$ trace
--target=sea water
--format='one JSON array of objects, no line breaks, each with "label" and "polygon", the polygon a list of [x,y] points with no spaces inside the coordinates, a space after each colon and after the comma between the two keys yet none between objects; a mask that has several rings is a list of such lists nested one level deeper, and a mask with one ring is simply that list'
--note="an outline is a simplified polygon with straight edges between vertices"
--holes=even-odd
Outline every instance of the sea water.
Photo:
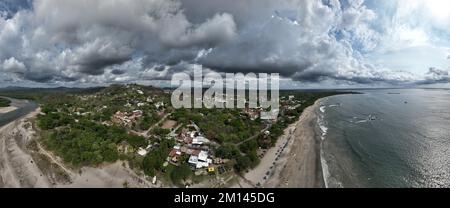
[{"label": "sea water", "polygon": [[321,154],[322,169],[325,183],[327,187],[450,187],[450,90],[438,89],[413,89],[389,90],[363,90],[362,94],[342,95],[326,98],[317,112],[318,118],[317,123],[322,135]]}]

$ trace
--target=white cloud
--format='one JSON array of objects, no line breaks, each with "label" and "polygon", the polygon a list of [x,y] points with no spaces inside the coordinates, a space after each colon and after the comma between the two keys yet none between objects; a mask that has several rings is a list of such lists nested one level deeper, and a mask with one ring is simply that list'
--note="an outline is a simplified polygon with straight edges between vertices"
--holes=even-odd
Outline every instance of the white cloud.
[{"label": "white cloud", "polygon": [[26,67],[23,63],[18,61],[13,57],[11,57],[3,62],[3,66],[2,67],[5,72],[10,72],[16,74],[22,74],[26,73]]},{"label": "white cloud", "polygon": [[93,84],[161,79],[167,79],[175,72],[190,70],[190,66],[195,63],[203,64],[205,68],[222,72],[277,72],[285,77],[304,82],[341,82],[346,84],[407,83],[425,80],[428,67],[447,68],[449,64],[446,58],[450,52],[450,24],[446,0],[433,0],[439,7],[432,6],[424,0],[380,1],[380,8],[371,7],[363,0],[331,0],[327,1],[281,0],[276,2],[269,0],[252,0],[229,3],[221,0],[112,0],[108,1],[96,0],[85,1],[63,0],[34,0],[32,8],[14,13],[9,10],[7,15],[0,15],[0,59],[3,73],[9,73],[23,80],[48,83],[88,83]]},{"label": "white cloud", "polygon": [[142,56],[164,56],[172,50],[178,50],[184,53],[188,53],[194,48],[206,46],[213,47],[231,40],[235,36],[236,26],[232,15],[225,13],[218,13],[198,23],[191,23],[186,17],[179,1],[151,0],[137,0],[132,2],[123,0],[105,1],[98,0],[86,1],[58,0],[34,0],[32,11],[24,10],[19,11],[12,18],[0,17],[0,62],[12,56],[23,63],[29,70],[23,78],[41,82],[53,82],[61,80],[74,81],[79,79],[84,75],[102,75],[106,68],[122,64],[132,59],[136,53]]}]

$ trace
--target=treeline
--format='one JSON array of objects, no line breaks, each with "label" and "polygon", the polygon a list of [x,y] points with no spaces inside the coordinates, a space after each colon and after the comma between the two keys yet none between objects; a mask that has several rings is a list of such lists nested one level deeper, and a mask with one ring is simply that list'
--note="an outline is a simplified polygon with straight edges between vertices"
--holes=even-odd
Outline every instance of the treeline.
[{"label": "treeline", "polygon": [[7,99],[3,98],[0,98],[0,107],[6,107],[10,106],[11,101]]},{"label": "treeline", "polygon": [[144,171],[145,174],[150,176],[154,176],[157,172],[162,170],[164,162],[165,162],[169,152],[171,148],[175,144],[173,140],[162,139],[158,147],[154,148],[150,153],[145,156],[142,162],[142,167]]},{"label": "treeline", "polygon": [[251,140],[244,143],[238,147],[237,145],[233,144],[226,144],[221,146],[216,149],[216,156],[223,158],[232,160],[234,163],[234,167],[236,171],[241,172],[254,167],[259,164],[260,161],[257,155],[258,144],[257,144],[256,140]]}]

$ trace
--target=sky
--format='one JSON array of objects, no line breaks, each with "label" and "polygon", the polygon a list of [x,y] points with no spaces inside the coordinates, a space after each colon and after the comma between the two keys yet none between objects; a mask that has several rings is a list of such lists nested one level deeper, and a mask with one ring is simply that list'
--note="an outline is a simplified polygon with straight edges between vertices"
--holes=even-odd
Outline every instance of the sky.
[{"label": "sky", "polygon": [[163,86],[168,84],[173,74],[180,72],[191,73],[195,65],[201,65],[205,72],[213,71],[223,73],[279,73],[282,78],[281,88],[346,88],[369,87],[450,87],[450,0],[230,0],[226,1],[220,0],[0,0],[0,87],[10,86],[41,87],[63,86],[70,87],[105,85],[117,83],[137,83]]}]

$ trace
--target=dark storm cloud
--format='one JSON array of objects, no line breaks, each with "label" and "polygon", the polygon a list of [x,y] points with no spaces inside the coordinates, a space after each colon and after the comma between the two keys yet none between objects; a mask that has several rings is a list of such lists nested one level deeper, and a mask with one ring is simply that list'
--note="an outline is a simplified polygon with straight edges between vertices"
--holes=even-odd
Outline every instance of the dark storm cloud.
[{"label": "dark storm cloud", "polygon": [[[224,10],[233,14],[241,30],[238,36],[231,43],[218,46],[209,53],[199,59],[199,63],[209,68],[223,72],[249,72],[280,73],[280,75],[304,82],[318,82],[329,79],[368,84],[380,81],[390,83],[402,82],[411,76],[407,74],[394,72],[385,75],[377,72],[374,67],[364,61],[359,52],[353,48],[351,42],[365,50],[373,48],[376,34],[365,23],[373,18],[373,13],[362,5],[362,1],[346,1],[345,5],[341,5],[339,1],[327,1],[325,5],[317,1],[282,1],[276,4],[272,1],[249,1],[252,8],[257,9],[247,12],[243,12],[241,7],[234,7],[233,4],[223,5]],[[333,35],[338,32],[351,33],[352,37],[348,39],[338,39]],[[186,8],[195,11],[212,7],[214,3],[221,4],[216,1],[212,1],[197,8]],[[196,2],[200,0],[186,0],[182,3],[190,3]],[[199,18],[197,14],[192,18]]]},{"label": "dark storm cloud", "polygon": [[181,62],[185,61],[189,62],[194,60],[197,56],[198,50],[192,49],[193,50],[186,49],[182,50],[178,49],[172,49],[168,50],[148,51],[145,54],[144,60],[143,61],[143,65],[147,67],[151,67],[154,65],[160,65],[162,64],[171,66],[179,64]]},{"label": "dark storm cloud", "polygon": [[[401,83],[405,84],[415,79],[413,75],[409,73],[400,71],[396,72],[393,72],[389,70],[381,70],[375,69],[368,67],[363,70],[341,70],[338,68],[332,69],[333,66],[321,65],[316,65],[302,72],[298,72],[292,76],[292,79],[295,80],[308,83],[314,83],[329,80],[334,80],[338,82],[342,82],[369,85],[379,83],[384,83],[396,85]],[[340,67],[337,64],[336,67]]]},{"label": "dark storm cloud", "polygon": [[193,64],[200,64],[207,70],[222,72],[255,72],[277,73],[294,80],[308,82],[319,82],[325,80],[337,80],[367,84],[378,82],[396,83],[408,81],[414,77],[401,72],[392,72],[386,73],[385,69],[380,70],[368,63],[361,53],[373,49],[377,40],[377,33],[371,27],[370,21],[374,18],[373,12],[364,6],[362,0],[329,0],[325,1],[315,0],[308,1],[300,0],[254,0],[238,1],[208,0],[93,0],[87,1],[65,0],[35,0],[31,5],[27,0],[16,4],[8,0],[2,5],[14,5],[10,17],[0,17],[0,72],[12,75],[17,79],[30,80],[36,82],[49,82],[111,83],[155,79],[170,79],[173,74],[179,72],[191,72]]},{"label": "dark storm cloud", "polygon": [[130,60],[132,58],[130,57],[105,57],[107,58],[101,57],[90,57],[90,58],[81,62],[77,63],[77,67],[79,72],[91,75],[100,75],[104,73],[104,69],[109,66],[118,65]]},{"label": "dark storm cloud", "polygon": [[26,69],[19,72],[11,67],[0,70],[15,74],[19,78],[40,82],[48,82],[70,80],[79,80],[83,82],[96,81],[94,82],[108,81],[104,73],[106,69],[118,68],[122,69],[131,62],[143,62],[133,64],[147,68],[156,65],[175,65],[185,60],[190,61],[197,56],[197,49],[213,47],[229,41],[235,36],[236,26],[232,15],[224,13],[216,13],[206,18],[201,22],[191,23],[186,17],[179,1],[151,0],[130,1],[122,0],[107,1],[35,0],[33,4],[32,10],[21,10],[9,19],[3,16],[0,19],[0,63],[13,58]]},{"label": "dark storm cloud", "polygon": [[61,75],[58,74],[51,70],[43,68],[39,68],[39,66],[34,66],[32,67],[36,70],[31,70],[27,69],[25,65],[21,62],[15,59],[15,58],[11,58],[9,59],[4,61],[4,62],[1,68],[6,72],[13,74],[17,77],[22,79],[29,80],[37,82],[63,81],[75,81],[75,79]]},{"label": "dark storm cloud", "polygon": [[117,75],[121,75],[125,73],[126,73],[126,71],[117,69],[115,69],[111,71],[112,74]]},{"label": "dark storm cloud", "polygon": [[35,72],[37,71],[30,71],[30,72],[23,74],[23,76],[22,77],[27,80],[38,82],[49,82],[55,79],[57,79],[56,78],[53,73],[49,73],[44,71]]},{"label": "dark storm cloud", "polygon": [[9,77],[6,77],[2,78],[2,81],[7,82],[12,82],[13,80],[13,79]]},{"label": "dark storm cloud", "polygon": [[346,81],[350,83],[364,84],[368,84],[368,85],[381,82],[385,83],[394,84],[398,84],[402,82],[406,82],[409,80],[403,80],[394,78],[386,77],[381,75],[375,76],[377,75],[372,75],[368,76],[364,75],[340,75],[330,72],[316,71],[313,71],[309,72],[303,73],[293,78],[295,80],[303,82],[312,83],[319,82],[327,80]]},{"label": "dark storm cloud", "polygon": [[[309,42],[305,41],[294,41],[300,38],[299,36],[302,32],[301,28],[294,25],[288,21],[268,17],[265,24],[259,27],[249,28],[241,33],[237,40],[229,44],[219,46],[210,53],[199,59],[200,63],[209,68],[215,69],[226,72],[277,72],[284,76],[289,77],[297,71],[301,71],[311,66],[314,59],[322,55],[317,53],[319,49],[313,41]],[[322,52],[327,54],[327,51]]]},{"label": "dark storm cloud", "polygon": [[[175,65],[156,65],[152,67],[146,69],[140,72],[140,78],[144,79],[145,80],[151,79],[166,80],[170,80],[173,74],[183,72],[191,75],[192,77],[193,72],[193,68],[194,66],[185,62],[181,62]],[[205,69],[202,71],[206,72],[209,70]]]}]

